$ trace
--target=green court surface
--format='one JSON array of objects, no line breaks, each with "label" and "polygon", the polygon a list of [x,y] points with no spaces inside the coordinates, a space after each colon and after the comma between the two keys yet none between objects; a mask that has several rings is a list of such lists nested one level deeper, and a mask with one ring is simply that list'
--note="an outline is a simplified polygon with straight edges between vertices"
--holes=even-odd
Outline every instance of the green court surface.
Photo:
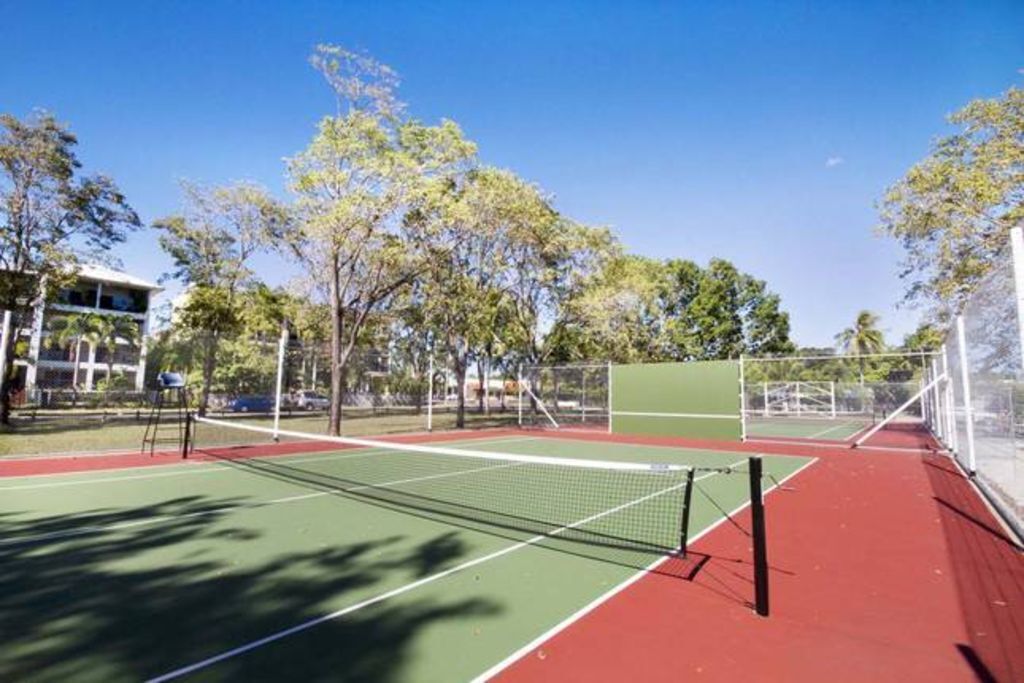
[{"label": "green court surface", "polygon": [[[107,681],[185,678],[199,680],[247,679],[417,681],[452,681],[473,679],[664,555],[680,511],[658,493],[638,504],[639,488],[606,486],[584,479],[578,489],[568,479],[533,477],[527,468],[428,463],[433,456],[351,449],[243,460],[193,461],[161,467],[0,479],[0,585],[4,630],[0,680]],[[745,469],[746,454],[513,436],[458,442],[459,447],[490,452]],[[691,511],[691,536],[707,528],[748,501],[746,472],[697,471]],[[777,481],[811,462],[805,457],[765,456],[765,471]],[[500,509],[517,505],[521,512],[498,518],[465,513],[465,504],[488,498]],[[558,514],[594,521],[538,532],[538,519]],[[356,473],[381,495],[367,498],[346,485]],[[417,501],[461,493],[461,505],[419,505]]]},{"label": "green court surface", "polygon": [[840,441],[848,440],[871,426],[871,421],[860,418],[778,417],[774,416],[766,417],[747,417],[746,431],[747,437],[786,437]]}]

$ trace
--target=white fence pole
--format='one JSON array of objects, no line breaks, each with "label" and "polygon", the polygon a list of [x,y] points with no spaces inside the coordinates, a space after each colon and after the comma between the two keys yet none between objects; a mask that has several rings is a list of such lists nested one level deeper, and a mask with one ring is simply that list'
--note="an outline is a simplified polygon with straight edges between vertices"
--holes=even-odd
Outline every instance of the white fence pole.
[{"label": "white fence pole", "polygon": [[947,378],[945,386],[945,399],[943,415],[946,424],[946,428],[949,439],[948,445],[954,452],[958,452],[958,439],[954,412],[955,406],[955,397],[954,384],[949,374],[948,352],[945,343],[942,346],[942,372]]},{"label": "white fence pole", "polygon": [[283,380],[286,348],[288,340],[288,329],[287,322],[283,322],[279,339],[278,349],[276,383],[274,415],[273,424],[273,437],[276,442],[279,438],[279,428],[283,388]]},{"label": "white fence pole", "polygon": [[833,419],[835,419],[837,415],[836,407],[835,386],[835,381],[830,381],[830,395],[831,417]]},{"label": "white fence pole", "polygon": [[522,368],[522,364],[519,364],[517,372],[518,405],[518,423],[521,428],[523,422],[523,406],[524,390]]},{"label": "white fence pole", "polygon": [[615,404],[611,402],[611,362],[612,361],[608,360],[608,433],[611,434],[611,419],[614,414],[610,408]]},{"label": "white fence pole", "polygon": [[[942,443],[948,446],[948,439],[946,433],[941,406],[940,394],[939,387],[936,385],[933,389],[930,401],[931,406],[930,413],[930,427],[937,435]],[[930,378],[934,378],[938,376],[937,363],[933,357],[930,362]]]},{"label": "white fence pole", "polygon": [[963,387],[963,405],[965,417],[969,471],[973,474],[976,470],[976,459],[974,437],[973,412],[971,394],[965,330],[963,316],[957,316],[956,323],[960,361],[960,371]]},{"label": "white fence pole", "polygon": [[581,367],[581,379],[582,391],[581,402],[582,422],[585,423],[586,421],[586,369]]},{"label": "white fence pole", "polygon": [[433,345],[431,345],[429,350],[428,367],[428,378],[427,431],[432,432],[434,383],[434,368]]},{"label": "white fence pole", "polygon": [[1024,229],[1017,227],[1011,230],[1011,253],[1013,264],[1015,286],[1017,303],[1017,315],[1022,356],[1024,353]]},{"label": "white fence pole", "polygon": [[741,421],[741,441],[745,441],[747,434],[746,424],[745,395],[746,388],[745,384],[744,361],[742,353],[739,359],[739,405]]}]

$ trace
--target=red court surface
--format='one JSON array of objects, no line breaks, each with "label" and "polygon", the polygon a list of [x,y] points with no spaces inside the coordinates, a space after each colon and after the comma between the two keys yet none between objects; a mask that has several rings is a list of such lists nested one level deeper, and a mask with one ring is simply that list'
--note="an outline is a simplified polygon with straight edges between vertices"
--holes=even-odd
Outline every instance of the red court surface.
[{"label": "red court surface", "polygon": [[[691,581],[652,572],[527,653],[497,677],[503,681],[734,681],[738,680],[835,681],[1024,681],[1024,558],[950,459],[942,455],[818,450],[819,461],[767,497],[772,613],[766,620],[753,614],[750,538],[738,527],[724,524],[694,545],[690,562],[704,562]],[[749,529],[749,517],[739,516],[739,526]]]}]

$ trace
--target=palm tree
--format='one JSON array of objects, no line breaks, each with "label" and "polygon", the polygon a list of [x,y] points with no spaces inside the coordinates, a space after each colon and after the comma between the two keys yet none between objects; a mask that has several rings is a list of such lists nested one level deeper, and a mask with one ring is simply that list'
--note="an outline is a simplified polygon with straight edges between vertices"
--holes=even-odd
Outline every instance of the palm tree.
[{"label": "palm tree", "polygon": [[69,360],[74,361],[74,371],[72,385],[77,388],[81,361],[81,349],[83,341],[92,341],[95,337],[95,333],[100,316],[92,313],[79,313],[50,319],[49,326],[49,332],[44,344],[48,348],[69,346]]},{"label": "palm tree", "polygon": [[879,316],[867,310],[863,310],[858,313],[854,326],[845,329],[836,336],[837,345],[847,354],[857,356],[860,373],[860,383],[864,385],[864,355],[869,354],[881,353],[886,347],[882,331],[877,327],[880,320]]},{"label": "palm tree", "polygon": [[111,388],[112,373],[116,349],[119,341],[127,343],[131,348],[137,348],[140,344],[138,323],[129,316],[123,315],[121,316],[99,316],[94,329],[92,330],[94,342],[97,346],[104,348],[106,352],[106,372],[105,385],[108,392]]}]

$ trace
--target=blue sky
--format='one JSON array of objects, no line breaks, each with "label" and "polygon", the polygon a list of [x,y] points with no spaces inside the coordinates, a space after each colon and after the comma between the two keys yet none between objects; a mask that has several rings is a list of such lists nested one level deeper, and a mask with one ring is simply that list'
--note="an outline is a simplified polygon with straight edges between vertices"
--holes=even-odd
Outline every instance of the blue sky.
[{"label": "blue sky", "polygon": [[[720,256],[768,282],[791,314],[795,339],[804,345],[827,345],[861,308],[874,309],[894,342],[916,325],[916,312],[894,308],[901,295],[897,244],[873,235],[878,197],[947,130],[943,118],[973,98],[994,96],[1024,81],[1024,2],[706,2],[418,2],[0,2],[6,38],[0,42],[0,110],[22,116],[44,107],[72,126],[87,170],[112,174],[147,223],[178,208],[178,178],[213,183],[252,179],[284,197],[282,160],[305,147],[319,118],[333,109],[332,95],[305,61],[314,44],[324,41],[364,50],[399,71],[410,113],[428,122],[451,117],[476,141],[485,162],[512,169],[555,195],[559,209],[580,221],[611,226],[630,250],[646,255],[697,260]],[[169,268],[151,233],[144,230],[116,253],[131,273],[154,278]],[[267,262],[263,274],[273,283],[282,270]]]}]

